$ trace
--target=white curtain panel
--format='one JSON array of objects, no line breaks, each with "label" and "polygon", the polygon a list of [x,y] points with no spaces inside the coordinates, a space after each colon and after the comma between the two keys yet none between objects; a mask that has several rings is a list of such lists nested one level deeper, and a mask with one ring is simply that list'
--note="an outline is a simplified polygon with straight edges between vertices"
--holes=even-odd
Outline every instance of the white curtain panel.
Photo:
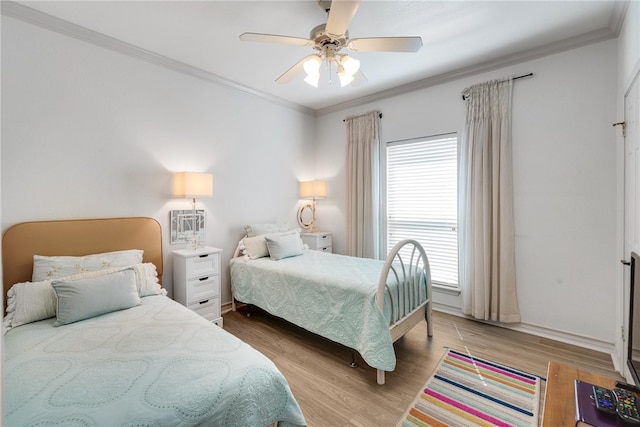
[{"label": "white curtain panel", "polygon": [[515,253],[513,205],[511,118],[512,78],[474,85],[463,92],[467,100],[466,120],[459,152],[459,204],[460,232],[459,236],[460,258],[460,280],[463,298],[463,312],[478,319],[512,323],[521,321],[517,300],[515,274]]},{"label": "white curtain panel", "polygon": [[347,183],[346,200],[347,215],[346,219],[347,243],[347,254],[352,256],[380,259],[380,202],[379,181],[380,159],[380,111],[372,111],[359,116],[352,116],[345,119],[347,127],[346,172]]}]

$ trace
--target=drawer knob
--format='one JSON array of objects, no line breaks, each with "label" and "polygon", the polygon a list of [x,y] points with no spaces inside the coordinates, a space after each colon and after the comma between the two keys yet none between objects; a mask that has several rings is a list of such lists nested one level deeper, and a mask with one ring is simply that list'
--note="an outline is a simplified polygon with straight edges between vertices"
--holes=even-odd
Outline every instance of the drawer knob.
[{"label": "drawer knob", "polygon": [[203,300],[205,301],[200,301],[199,304],[205,304],[209,302],[209,300]]},{"label": "drawer knob", "polygon": [[204,281],[209,279],[209,277],[205,277],[197,279],[200,281]]},{"label": "drawer knob", "polygon": [[209,256],[211,254],[202,254],[204,255],[199,255],[200,258],[205,258]]}]

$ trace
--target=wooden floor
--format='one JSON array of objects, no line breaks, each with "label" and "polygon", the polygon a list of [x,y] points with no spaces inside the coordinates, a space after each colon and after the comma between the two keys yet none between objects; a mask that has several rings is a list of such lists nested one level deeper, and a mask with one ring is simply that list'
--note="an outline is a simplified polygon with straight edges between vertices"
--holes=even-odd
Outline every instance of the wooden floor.
[{"label": "wooden floor", "polygon": [[245,317],[245,307],[240,307],[238,311],[224,314],[224,329],[240,338],[270,358],[287,379],[310,427],[323,426],[395,426],[429,377],[448,347],[463,351],[541,376],[545,378],[548,360],[555,360],[608,376],[620,378],[615,372],[609,355],[506,329],[438,312],[433,312],[434,332],[432,340],[427,340],[426,323],[422,322],[394,344],[397,357],[396,371],[386,374],[386,385],[376,385],[376,371],[356,356],[357,368],[350,368],[352,353],[350,349],[317,336],[255,308],[251,318]]}]

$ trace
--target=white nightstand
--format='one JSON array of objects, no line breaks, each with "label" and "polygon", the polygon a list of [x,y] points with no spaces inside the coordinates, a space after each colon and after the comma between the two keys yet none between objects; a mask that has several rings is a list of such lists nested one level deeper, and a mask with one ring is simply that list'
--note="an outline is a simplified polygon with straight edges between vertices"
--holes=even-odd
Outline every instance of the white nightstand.
[{"label": "white nightstand", "polygon": [[173,288],[174,299],[205,318],[223,328],[223,320],[221,315],[220,267],[222,250],[217,248],[209,247],[194,249],[173,250]]},{"label": "white nightstand", "polygon": [[320,232],[314,232],[312,233],[301,233],[301,237],[304,243],[308,245],[310,250],[316,250],[332,253],[332,233]]}]

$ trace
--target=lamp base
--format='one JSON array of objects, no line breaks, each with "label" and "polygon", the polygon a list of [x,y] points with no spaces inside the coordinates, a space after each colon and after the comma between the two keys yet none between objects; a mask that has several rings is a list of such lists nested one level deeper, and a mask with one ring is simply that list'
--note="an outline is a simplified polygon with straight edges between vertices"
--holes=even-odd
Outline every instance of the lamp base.
[{"label": "lamp base", "polygon": [[201,246],[197,237],[198,236],[195,236],[189,240],[189,246],[188,244],[189,249],[196,250],[200,248]]},{"label": "lamp base", "polygon": [[192,200],[192,236],[189,242],[189,248],[193,250],[197,250],[199,245],[198,244],[198,235],[197,233],[198,225],[196,209],[196,201],[195,196]]}]

